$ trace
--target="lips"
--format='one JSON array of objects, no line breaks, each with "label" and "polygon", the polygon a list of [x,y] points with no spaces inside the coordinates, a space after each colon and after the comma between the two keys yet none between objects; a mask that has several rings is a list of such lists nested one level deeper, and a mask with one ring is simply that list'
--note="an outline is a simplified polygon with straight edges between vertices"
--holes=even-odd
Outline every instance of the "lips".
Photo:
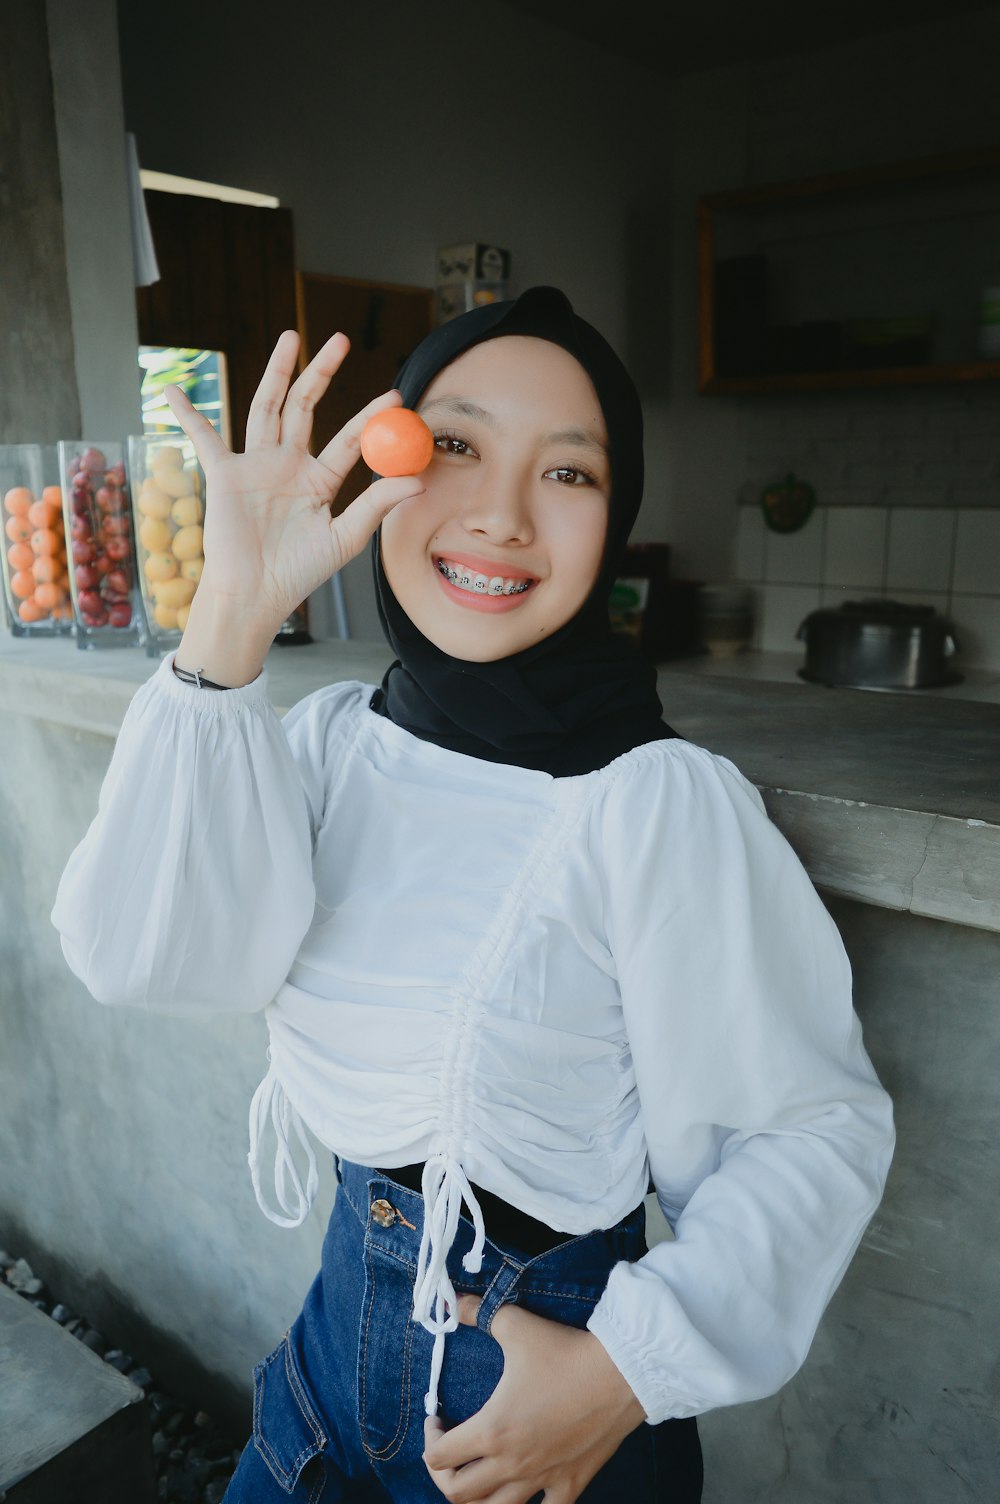
[{"label": "lips", "polygon": [[478,556],[448,553],[434,556],[433,562],[439,585],[450,599],[466,608],[493,613],[516,609],[539,581],[527,571],[511,566],[505,566]]},{"label": "lips", "polygon": [[433,560],[437,566],[443,559],[452,565],[461,565],[471,572],[483,574],[490,578],[498,575],[505,579],[536,581],[537,577],[530,572],[511,564],[461,552],[449,552],[435,555]]}]

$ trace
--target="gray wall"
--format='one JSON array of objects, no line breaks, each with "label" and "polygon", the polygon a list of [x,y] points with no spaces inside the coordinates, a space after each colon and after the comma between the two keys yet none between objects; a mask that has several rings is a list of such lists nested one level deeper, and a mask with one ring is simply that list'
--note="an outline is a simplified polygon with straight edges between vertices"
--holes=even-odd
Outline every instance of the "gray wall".
[{"label": "gray wall", "polygon": [[[266,1030],[261,1016],[193,1020],[101,1008],[68,971],[48,916],[64,862],[92,819],[112,740],[8,713],[0,771],[0,1036],[0,1165],[0,1244],[27,1257],[55,1291],[95,1321],[109,1339],[140,1355],[163,1385],[246,1427],[251,1369],[294,1319],[316,1270],[334,1186],[329,1159],[320,1153],[321,1191],[310,1220],[295,1232],[271,1226],[256,1207],[246,1162],[248,1105],[265,1067]],[[874,1064],[895,1099],[900,1144],[885,1199],[827,1315],[803,1372],[774,1399],[713,1413],[702,1420],[709,1478],[705,1504],[824,1504],[938,1504],[945,1499],[992,1500],[999,1438],[992,1390],[998,1298],[995,1273],[1000,1214],[995,1148],[1000,1132],[996,1090],[1000,1067],[1000,935],[839,900],[829,902],[854,964],[857,1004]]]},{"label": "gray wall", "polygon": [[58,439],[119,439],[140,429],[136,318],[114,0],[89,0],[85,8],[70,0],[27,0],[4,11],[4,45],[0,53],[0,154],[4,175],[3,211],[0,217],[0,443],[55,443]]}]

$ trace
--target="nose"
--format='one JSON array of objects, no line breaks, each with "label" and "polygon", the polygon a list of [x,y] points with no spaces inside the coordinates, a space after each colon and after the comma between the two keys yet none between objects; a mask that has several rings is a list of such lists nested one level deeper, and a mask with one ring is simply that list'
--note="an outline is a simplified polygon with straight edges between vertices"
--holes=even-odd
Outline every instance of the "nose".
[{"label": "nose", "polygon": [[469,532],[489,539],[496,544],[525,544],[532,541],[534,534],[531,503],[524,477],[512,469],[499,474],[495,472],[489,477],[483,476],[476,487],[468,493],[462,511],[462,522]]}]

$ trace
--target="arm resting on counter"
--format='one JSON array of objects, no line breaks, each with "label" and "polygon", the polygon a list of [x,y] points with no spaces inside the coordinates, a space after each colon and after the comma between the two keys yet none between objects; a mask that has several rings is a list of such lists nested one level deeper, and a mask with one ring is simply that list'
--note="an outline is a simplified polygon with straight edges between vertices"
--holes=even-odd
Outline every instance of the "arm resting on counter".
[{"label": "arm resting on counter", "polygon": [[266,673],[243,687],[221,692],[199,689],[176,678],[169,654],[131,700],[101,789],[97,815],[65,866],[51,917],[70,968],[100,1003],[181,1014],[262,1010],[281,986],[315,911],[312,851],[325,800],[321,690],[279,720],[265,695]]},{"label": "arm resting on counter", "polygon": [[669,741],[655,745],[620,782],[606,815],[604,843],[609,855],[607,910],[657,1201],[676,1233],[634,1264],[618,1263],[588,1324],[628,1380],[652,1423],[773,1394],[797,1371],[880,1198],[894,1145],[891,1104],[867,1059],[852,1002],[852,972],[838,932],[789,844],[769,821],[758,793],[728,760],[689,744]]}]

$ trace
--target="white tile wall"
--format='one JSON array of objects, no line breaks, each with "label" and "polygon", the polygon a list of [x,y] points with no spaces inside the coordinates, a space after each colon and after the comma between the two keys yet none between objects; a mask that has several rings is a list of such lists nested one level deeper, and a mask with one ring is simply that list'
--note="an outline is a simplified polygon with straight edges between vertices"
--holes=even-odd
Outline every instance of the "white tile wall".
[{"label": "white tile wall", "polygon": [[946,509],[894,508],[889,511],[886,586],[890,590],[922,590],[947,592],[951,574],[957,513]]},{"label": "white tile wall", "polygon": [[842,585],[880,589],[884,578],[887,520],[887,509],[883,507],[848,507],[829,510],[827,520],[825,562],[821,582],[828,585]]},{"label": "white tile wall", "polygon": [[1000,508],[852,507],[818,507],[802,530],[792,534],[777,534],[768,529],[757,503],[740,506],[736,541],[737,578],[754,586],[756,619],[754,646],[767,651],[797,651],[796,628],[811,610],[869,596],[887,596],[903,602],[931,605],[954,623],[960,644],[959,665],[1000,669]]},{"label": "white tile wall", "polygon": [[765,527],[765,577],[770,583],[805,584],[818,581],[822,576],[823,560],[823,546],[827,511],[816,508],[803,527],[791,533],[778,533]]},{"label": "white tile wall", "polygon": [[967,510],[958,512],[953,589],[960,593],[990,595],[1000,595],[1000,509],[992,511]]},{"label": "white tile wall", "polygon": [[797,629],[808,614],[821,605],[819,585],[806,586],[798,585],[766,584],[761,589],[759,600],[760,615],[758,641],[760,648],[765,651],[792,652],[803,650],[796,638]]},{"label": "white tile wall", "polygon": [[736,578],[742,581],[755,582],[763,580],[764,574],[765,526],[763,513],[759,505],[741,505],[739,509],[736,548]]},{"label": "white tile wall", "polygon": [[1000,596],[969,596],[957,594],[952,596],[949,617],[955,627],[959,648],[958,663],[973,667],[1000,668],[1000,656],[997,651],[997,645],[1000,641]]}]

